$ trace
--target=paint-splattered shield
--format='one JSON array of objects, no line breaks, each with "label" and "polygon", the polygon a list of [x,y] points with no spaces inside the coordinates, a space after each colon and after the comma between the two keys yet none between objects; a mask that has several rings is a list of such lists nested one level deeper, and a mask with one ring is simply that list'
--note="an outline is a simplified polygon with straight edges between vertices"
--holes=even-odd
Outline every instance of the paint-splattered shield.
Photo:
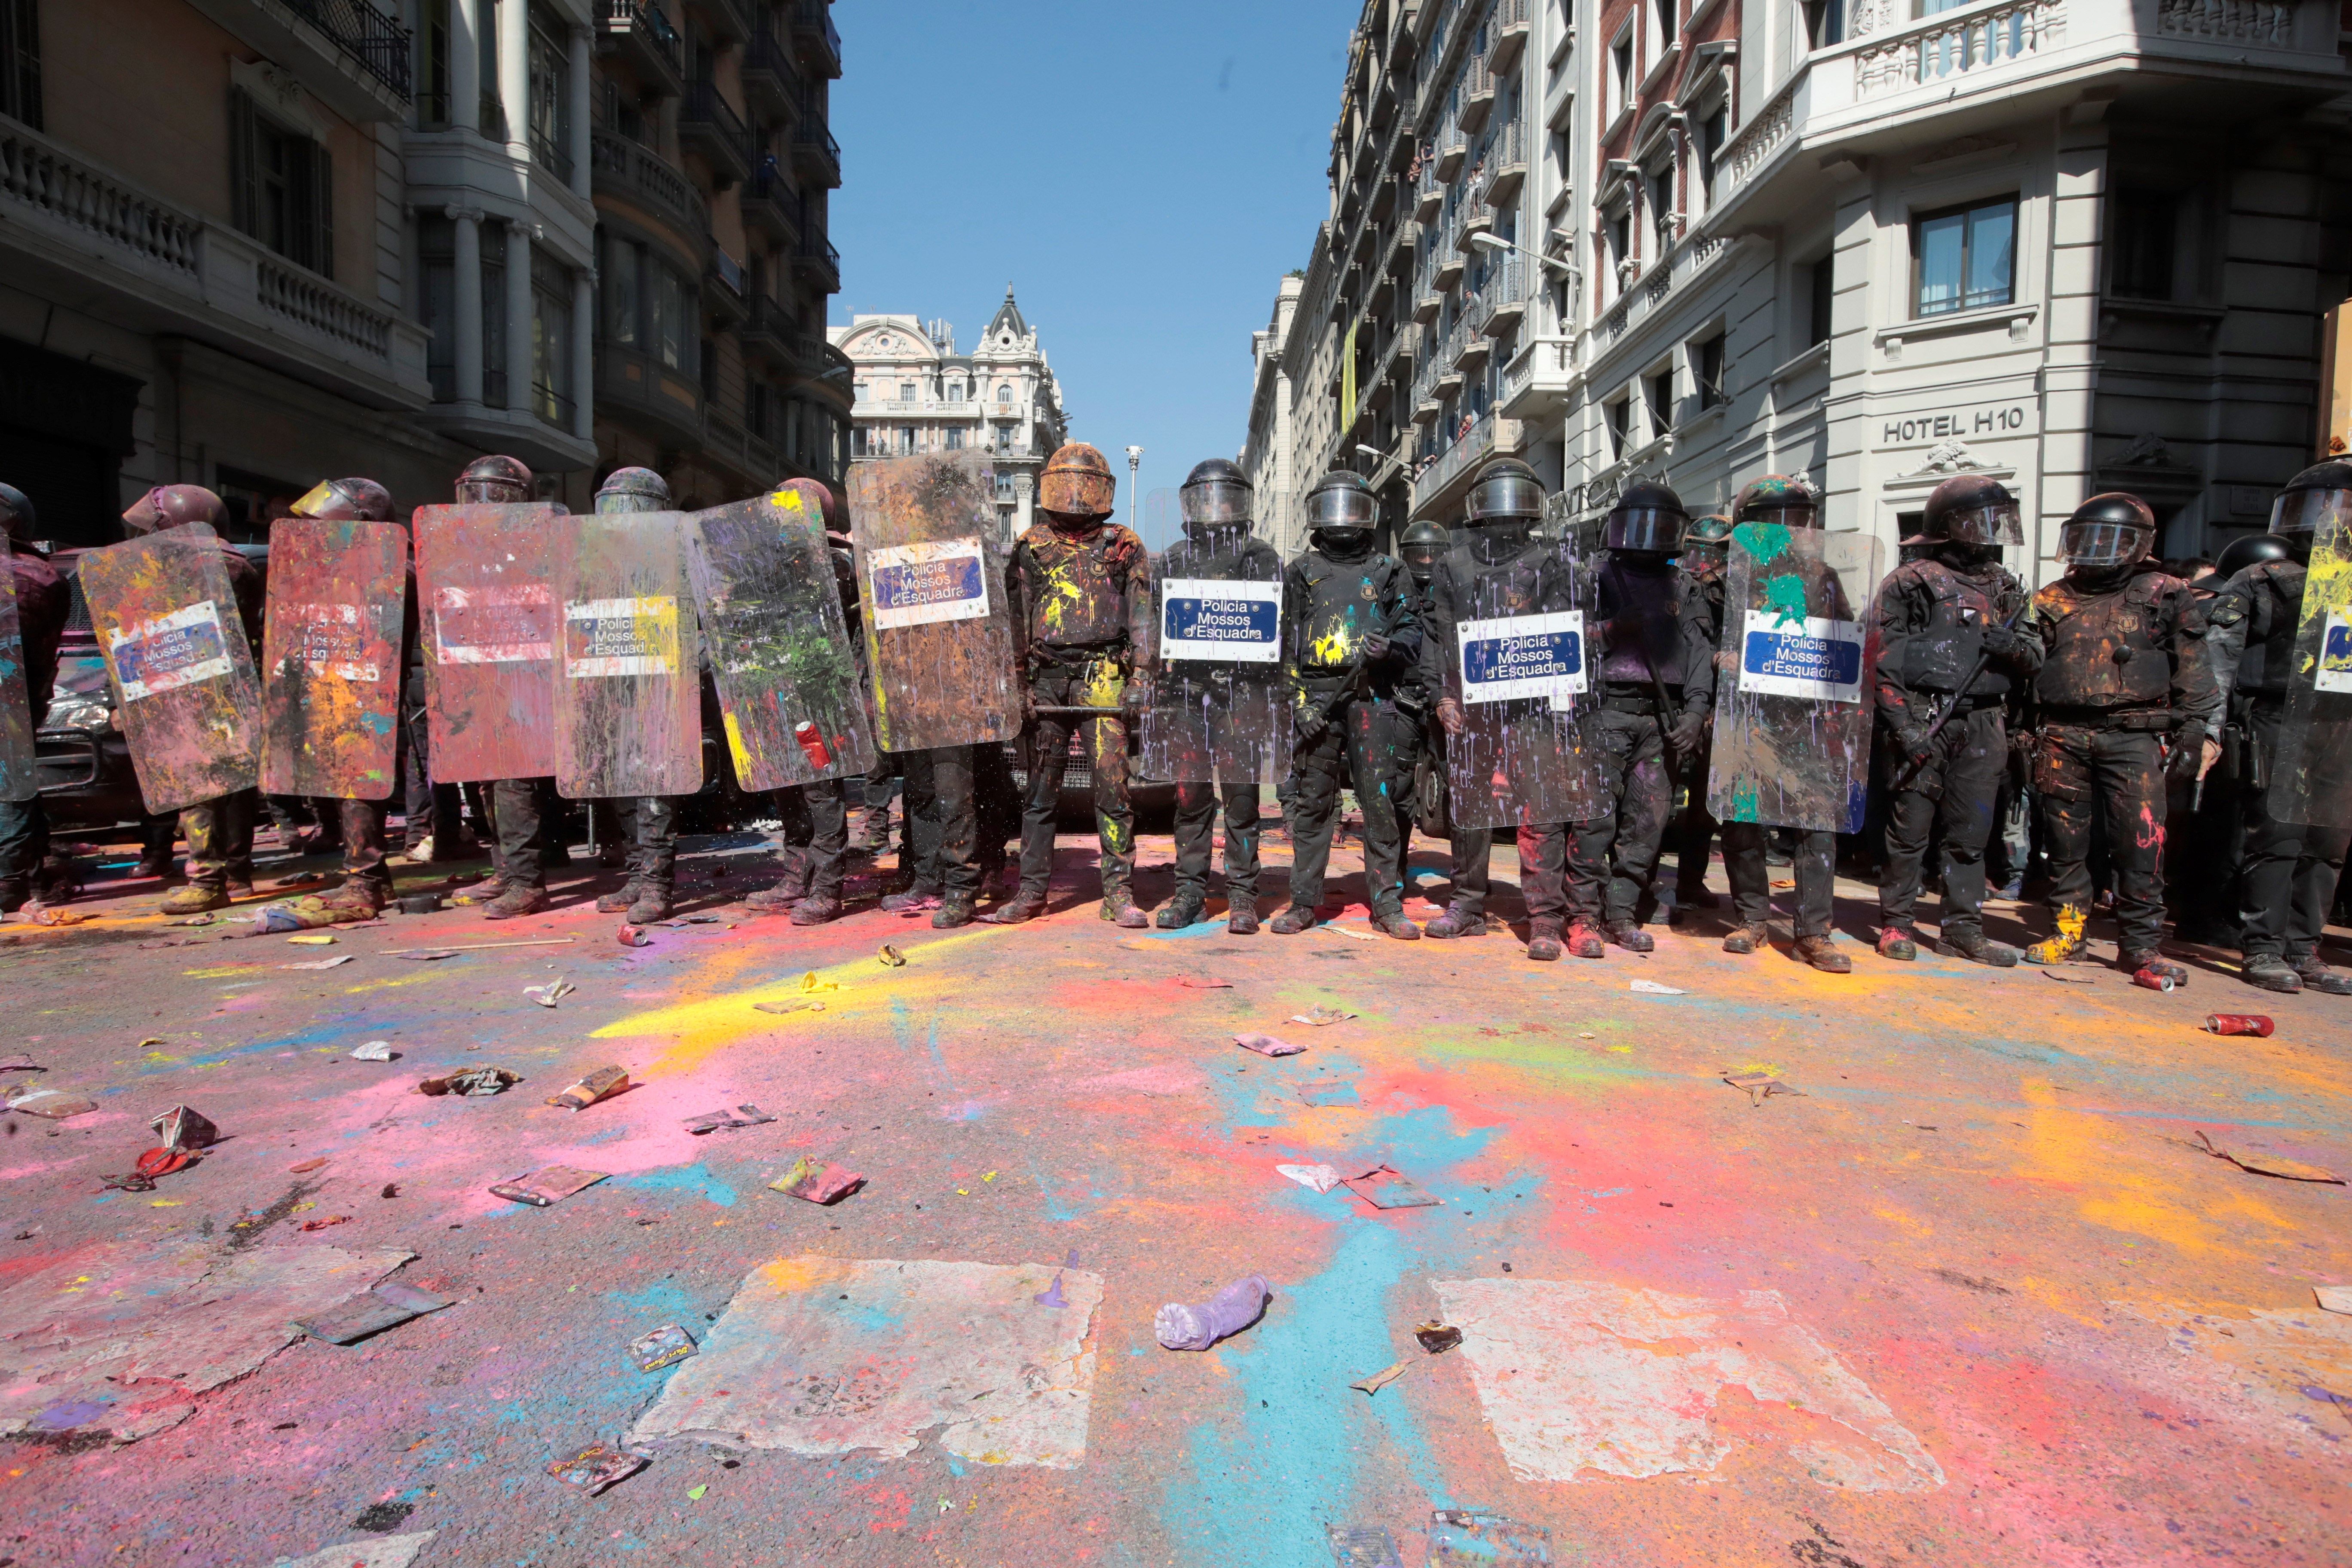
[{"label": "paint-splattered shield", "polygon": [[740,787],[755,793],[870,772],[875,761],[864,688],[821,519],[796,489],[782,489],[767,496],[693,514],[687,519],[687,562],[708,645],[728,740]]},{"label": "paint-splattered shield", "polygon": [[164,812],[252,788],[259,783],[260,689],[224,556],[212,529],[196,522],[83,553],[77,567],[95,637],[103,654],[145,806],[152,813]]},{"label": "paint-splattered shield", "polygon": [[1160,663],[1140,731],[1140,762],[1143,777],[1181,783],[1277,783],[1289,768],[1292,718],[1280,681],[1281,558],[1262,542],[1255,550],[1211,557],[1184,543],[1163,552],[1155,574]]},{"label": "paint-splattered shield", "polygon": [[877,743],[887,752],[1007,741],[1023,728],[1013,666],[1013,642],[991,468],[982,454],[966,453],[861,462],[849,474],[849,497]]},{"label": "paint-splattered shield", "polygon": [[2352,523],[2337,515],[2324,520],[2314,532],[2269,808],[2280,821],[2332,828],[2352,827]]},{"label": "paint-splattered shield", "polygon": [[1587,565],[1565,544],[1535,537],[1516,551],[1503,551],[1464,528],[1440,565],[1436,591],[1445,595],[1453,626],[1443,645],[1447,695],[1461,707],[1463,730],[1445,738],[1448,805],[1457,830],[1544,825],[1594,819],[1611,808],[1591,725],[1600,689],[1586,659],[1593,590]]},{"label": "paint-splattered shield", "polygon": [[1869,605],[1881,574],[1879,542],[1874,537],[1745,522],[1733,531],[1721,647],[1734,668],[1719,671],[1707,807],[1718,819],[1813,830],[1858,832],[1864,810],[1874,711],[1877,634]]},{"label": "paint-splattered shield", "polygon": [[557,626],[552,579],[556,520],[566,514],[559,504],[478,504],[425,506],[414,513],[420,626],[425,664],[430,773],[438,784],[542,777],[555,773],[554,708]]},{"label": "paint-splattered shield", "polygon": [[272,524],[264,647],[264,722],[262,788],[269,794],[370,800],[387,799],[394,791],[407,555],[407,534],[394,522],[287,518]]},{"label": "paint-splattered shield", "polygon": [[5,543],[0,543],[0,799],[16,803],[35,798],[38,793],[35,739],[30,710],[29,690],[13,572],[6,568]]},{"label": "paint-splattered shield", "polygon": [[703,784],[698,627],[685,567],[684,513],[664,511],[578,515],[558,523],[555,580],[560,613],[561,655],[555,709],[557,793],[571,800],[694,795]]}]

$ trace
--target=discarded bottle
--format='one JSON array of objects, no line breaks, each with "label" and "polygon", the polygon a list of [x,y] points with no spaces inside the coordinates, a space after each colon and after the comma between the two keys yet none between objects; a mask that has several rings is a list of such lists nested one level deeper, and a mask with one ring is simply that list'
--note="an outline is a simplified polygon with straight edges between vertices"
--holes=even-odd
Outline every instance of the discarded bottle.
[{"label": "discarded bottle", "polygon": [[813,721],[801,721],[794,725],[794,737],[813,765],[821,770],[830,767],[833,760],[829,749],[818,726]]},{"label": "discarded bottle", "polygon": [[2205,1028],[2219,1036],[2272,1037],[2274,1027],[2273,1019],[2269,1016],[2217,1014],[2209,1016],[2205,1021]]},{"label": "discarded bottle", "polygon": [[2140,969],[2132,975],[2133,984],[2141,987],[2169,994],[2176,988],[2176,981],[2170,976],[2151,969]]},{"label": "discarded bottle", "polygon": [[1250,1326],[1260,1317],[1271,1292],[1264,1277],[1253,1275],[1226,1287],[1202,1306],[1171,1303],[1160,1307],[1155,1318],[1155,1333],[1163,1347],[1172,1350],[1206,1351],[1219,1341]]}]

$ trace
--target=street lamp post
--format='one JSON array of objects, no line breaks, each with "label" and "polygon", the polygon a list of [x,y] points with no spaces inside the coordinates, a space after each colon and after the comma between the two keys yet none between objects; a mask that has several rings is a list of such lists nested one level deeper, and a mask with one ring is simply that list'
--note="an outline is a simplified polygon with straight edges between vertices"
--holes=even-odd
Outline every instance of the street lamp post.
[{"label": "street lamp post", "polygon": [[1125,448],[1130,468],[1130,530],[1137,528],[1138,480],[1140,460],[1144,450],[1139,445],[1129,445]]}]

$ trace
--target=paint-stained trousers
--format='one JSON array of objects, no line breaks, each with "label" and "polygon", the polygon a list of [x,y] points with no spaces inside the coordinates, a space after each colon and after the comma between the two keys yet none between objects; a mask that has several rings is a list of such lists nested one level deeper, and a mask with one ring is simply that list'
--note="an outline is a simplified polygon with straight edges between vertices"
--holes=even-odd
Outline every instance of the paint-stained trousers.
[{"label": "paint-stained trousers", "polygon": [[[1099,846],[1099,865],[1104,896],[1131,889],[1135,860],[1134,816],[1129,784],[1126,722],[1116,717],[1092,719],[1038,713],[1030,727],[1030,776],[1024,805],[1021,858],[1021,892],[1044,898],[1051,880],[1057,804],[1073,733],[1083,728],[1091,773]],[[1102,673],[1110,661],[1097,660],[1084,665],[1042,668],[1029,676],[1029,699],[1036,707],[1118,706],[1125,683]]]},{"label": "paint-stained trousers", "polygon": [[1685,772],[1688,790],[1687,802],[1675,826],[1677,861],[1675,881],[1677,904],[1688,900],[1694,893],[1704,890],[1712,843],[1719,825],[1706,806],[1711,766],[1712,726],[1710,722],[1700,752]]},{"label": "paint-stained trousers", "polygon": [[0,883],[28,882],[38,871],[48,851],[50,833],[44,802],[37,796],[24,802],[0,801]]},{"label": "paint-stained trousers", "polygon": [[[1393,763],[1395,726],[1410,721],[1384,699],[1348,699],[1314,743],[1294,748],[1290,811],[1294,840],[1294,862],[1290,888],[1290,905],[1311,910],[1321,904],[1341,790],[1352,786],[1364,817],[1367,906],[1376,914],[1402,915],[1402,841],[1395,802]],[[1320,710],[1329,703],[1338,686],[1322,690],[1311,681],[1307,688],[1307,700]]]},{"label": "paint-stained trousers", "polygon": [[253,876],[253,841],[261,799],[258,789],[250,789],[186,806],[181,813],[181,831],[188,846],[185,866],[187,879],[193,886],[220,890],[232,879],[249,883]]},{"label": "paint-stained trousers", "polygon": [[[1558,927],[1570,904],[1569,863],[1574,852],[1574,834],[1567,824],[1521,826],[1517,831],[1521,894],[1530,920]],[[1449,910],[1469,917],[1483,916],[1491,889],[1490,867],[1495,828],[1454,829],[1451,840],[1453,871]]]},{"label": "paint-stained trousers", "polygon": [[903,769],[905,821],[901,831],[912,866],[908,888],[937,891],[946,898],[976,900],[982,881],[975,854],[977,826],[971,745],[892,753]]},{"label": "paint-stained trousers", "polygon": [[849,782],[835,777],[777,792],[783,820],[782,842],[786,884],[801,888],[811,897],[837,901],[841,899],[848,837],[847,814]]},{"label": "paint-stained trousers", "polygon": [[[1948,942],[1956,932],[1979,932],[1987,880],[1985,854],[1995,823],[1998,797],[2008,763],[2008,741],[2003,707],[1997,700],[1952,716],[1934,737],[1929,758],[1892,792],[1880,888],[1881,924],[1911,931],[1927,848],[1940,823],[1943,895],[1941,931]],[[1881,755],[1888,761],[1893,778],[1903,778],[1909,763],[1882,730]]]},{"label": "paint-stained trousers", "polygon": [[[1771,909],[1770,871],[1767,858],[1768,824],[1724,822],[1720,828],[1735,917],[1739,925],[1761,928],[1768,923]],[[1835,838],[1833,831],[1796,831],[1792,864],[1797,900],[1791,932],[1797,938],[1830,936],[1833,909]]]},{"label": "paint-stained trousers", "polygon": [[541,854],[545,845],[545,801],[541,791],[551,789],[552,779],[497,780],[490,789],[494,833],[494,871],[505,887],[543,889],[546,874]]},{"label": "paint-stained trousers", "polygon": [[1633,921],[1645,896],[1654,896],[1661,847],[1672,805],[1673,785],[1657,715],[1607,707],[1600,712],[1597,729],[1603,786],[1615,807],[1609,814],[1571,826],[1577,847],[1569,865],[1568,904],[1574,918],[1612,924]]},{"label": "paint-stained trousers", "polygon": [[[2284,823],[2271,816],[2268,787],[2239,791],[2244,832],[2242,866],[2239,884],[2242,952],[2249,960],[2260,955],[2282,955],[2295,964],[2312,955],[2322,934],[2352,837],[2347,830]],[[2264,769],[2266,786],[2274,771],[2282,714],[2279,702],[2257,700],[2246,715],[2252,741],[2271,764]]]},{"label": "paint-stained trousers", "polygon": [[2090,910],[2094,888],[2089,865],[2095,805],[2105,812],[2108,861],[2116,895],[2122,954],[2154,953],[2159,947],[2163,918],[2161,869],[2167,803],[2163,736],[2155,730],[2053,722],[2042,725],[2036,739],[2034,784],[2042,809],[2043,840],[2052,868],[2051,903],[2054,909]]},{"label": "paint-stained trousers", "polygon": [[381,800],[338,799],[335,804],[338,808],[342,841],[345,883],[373,885],[381,902],[390,899],[393,882],[386,862],[388,802]]},{"label": "paint-stained trousers", "polygon": [[1239,904],[1255,900],[1259,876],[1260,788],[1254,779],[1219,783],[1181,783],[1176,786],[1174,872],[1178,892],[1205,898],[1215,827],[1223,797],[1224,884],[1229,903]]},{"label": "paint-stained trousers", "polygon": [[674,890],[677,846],[677,802],[669,797],[617,798],[611,803],[619,831],[627,847],[627,862],[631,881],[668,894]]}]

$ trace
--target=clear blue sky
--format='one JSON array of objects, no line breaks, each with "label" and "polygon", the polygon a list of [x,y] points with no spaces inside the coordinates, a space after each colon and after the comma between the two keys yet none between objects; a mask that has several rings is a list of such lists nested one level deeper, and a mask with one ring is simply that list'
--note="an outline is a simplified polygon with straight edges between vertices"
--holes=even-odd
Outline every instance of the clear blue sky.
[{"label": "clear blue sky", "polygon": [[1176,487],[1197,460],[1236,456],[1247,433],[1251,332],[1266,325],[1281,274],[1302,266],[1327,205],[1327,165],[1349,35],[1360,0],[841,0],[834,13],[844,40],[845,78],[833,85],[832,126],[842,147],[845,184],[831,206],[844,282],[830,319],[845,325],[853,312],[946,317],[967,352],[1012,283],[1063,388],[1076,438],[1095,442],[1113,459],[1127,515],[1125,445],[1145,447],[1140,490]]}]

